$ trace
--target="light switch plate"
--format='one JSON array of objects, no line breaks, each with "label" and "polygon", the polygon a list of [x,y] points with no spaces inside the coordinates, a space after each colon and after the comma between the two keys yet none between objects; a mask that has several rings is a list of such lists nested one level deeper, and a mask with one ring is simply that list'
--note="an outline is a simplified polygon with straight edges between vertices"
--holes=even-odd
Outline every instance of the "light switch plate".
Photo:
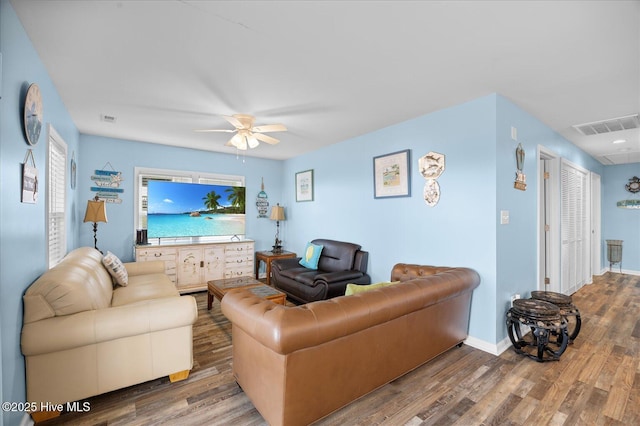
[{"label": "light switch plate", "polygon": [[500,213],[500,223],[504,225],[505,224],[509,224],[509,211],[507,210],[502,210]]}]

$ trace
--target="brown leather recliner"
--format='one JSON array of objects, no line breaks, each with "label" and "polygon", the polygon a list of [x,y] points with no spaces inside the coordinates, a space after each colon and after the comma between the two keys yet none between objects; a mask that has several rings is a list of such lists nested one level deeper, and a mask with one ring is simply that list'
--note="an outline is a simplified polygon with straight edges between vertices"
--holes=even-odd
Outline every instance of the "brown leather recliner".
[{"label": "brown leather recliner", "polygon": [[317,270],[309,269],[299,264],[300,258],[279,259],[272,262],[272,282],[274,286],[287,294],[288,298],[300,303],[307,303],[331,298],[344,295],[347,283],[360,284],[371,284],[371,279],[367,274],[368,252],[360,250],[361,246],[356,244],[325,239],[316,239],[311,243],[323,246]]}]

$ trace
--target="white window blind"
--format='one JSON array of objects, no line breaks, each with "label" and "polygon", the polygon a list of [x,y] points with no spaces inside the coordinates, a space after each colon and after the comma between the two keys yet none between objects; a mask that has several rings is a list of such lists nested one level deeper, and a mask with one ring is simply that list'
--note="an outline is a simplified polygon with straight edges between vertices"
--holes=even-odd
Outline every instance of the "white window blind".
[{"label": "white window blind", "polygon": [[67,171],[66,167],[67,159],[67,145],[60,137],[50,125],[49,128],[47,170],[47,224],[48,246],[48,264],[49,268],[53,267],[65,256],[67,248],[66,239],[66,181]]},{"label": "white window blind", "polygon": [[588,280],[589,266],[588,262],[589,254],[589,217],[587,192],[588,188],[586,171],[582,170],[567,163],[563,163],[561,171],[561,194],[562,199],[561,212],[561,233],[562,237],[561,260],[562,277],[561,282],[562,292],[569,295],[581,288]]}]

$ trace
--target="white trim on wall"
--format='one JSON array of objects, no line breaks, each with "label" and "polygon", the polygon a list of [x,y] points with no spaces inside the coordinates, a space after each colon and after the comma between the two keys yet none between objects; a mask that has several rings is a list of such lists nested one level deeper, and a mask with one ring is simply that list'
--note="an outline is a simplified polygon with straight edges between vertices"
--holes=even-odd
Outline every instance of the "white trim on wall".
[{"label": "white trim on wall", "polygon": [[[548,259],[547,270],[550,283],[546,290],[560,292],[560,250],[561,246],[560,231],[560,157],[554,152],[538,144],[537,169],[539,172],[543,166],[543,162],[546,162],[546,170],[550,176],[547,183],[547,212],[548,216],[547,221],[550,228],[547,237],[547,243],[549,246],[547,250]],[[544,194],[539,184],[537,197],[538,203],[538,244],[538,290],[545,290],[543,271],[545,259],[545,249],[542,238],[543,234],[543,223],[544,207],[542,198]],[[542,176],[539,176],[539,182],[542,182]]]}]

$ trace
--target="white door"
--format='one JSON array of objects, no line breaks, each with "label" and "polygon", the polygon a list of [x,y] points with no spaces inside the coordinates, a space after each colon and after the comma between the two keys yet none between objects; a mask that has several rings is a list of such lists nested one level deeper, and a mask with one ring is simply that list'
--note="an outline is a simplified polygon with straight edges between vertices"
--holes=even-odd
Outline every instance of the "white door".
[{"label": "white door", "polygon": [[568,295],[572,294],[580,288],[587,282],[591,269],[590,252],[591,244],[589,199],[590,199],[588,171],[563,160],[561,170],[561,292]]}]

